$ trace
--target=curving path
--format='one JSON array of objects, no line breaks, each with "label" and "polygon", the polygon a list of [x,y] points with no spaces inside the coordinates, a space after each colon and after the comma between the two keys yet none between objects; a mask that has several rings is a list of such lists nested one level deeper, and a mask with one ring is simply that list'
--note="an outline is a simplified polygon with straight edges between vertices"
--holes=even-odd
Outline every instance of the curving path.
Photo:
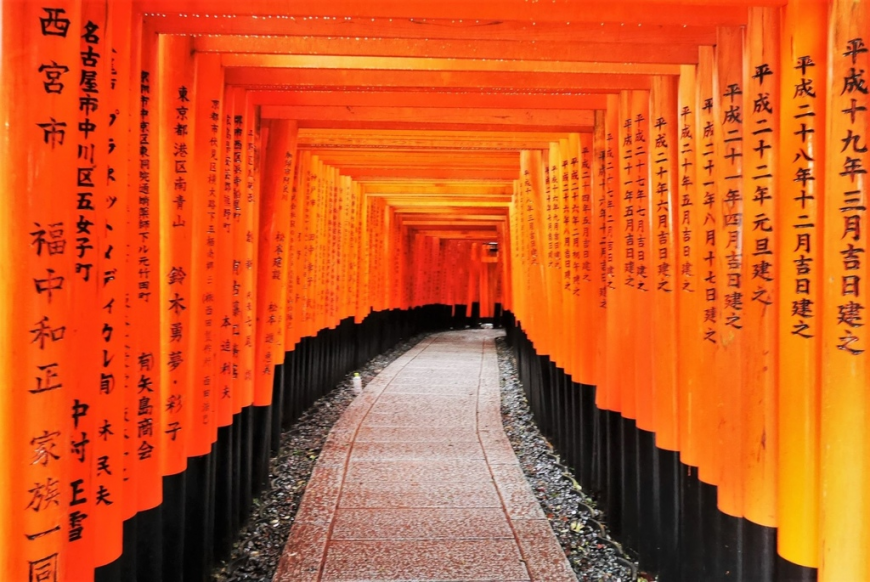
[{"label": "curving path", "polygon": [[501,331],[468,330],[434,334],[401,356],[368,384],[332,429],[312,475],[275,576],[274,582],[341,581],[577,581],[538,503],[532,493],[503,430],[500,413],[499,376],[494,340]]}]

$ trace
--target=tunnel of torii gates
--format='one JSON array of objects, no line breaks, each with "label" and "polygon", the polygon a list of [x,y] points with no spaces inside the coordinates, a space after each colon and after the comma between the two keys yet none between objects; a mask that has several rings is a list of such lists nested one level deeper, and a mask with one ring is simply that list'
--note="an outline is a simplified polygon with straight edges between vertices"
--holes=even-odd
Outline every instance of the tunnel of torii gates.
[{"label": "tunnel of torii gates", "polygon": [[0,481],[0,578],[11,581],[102,580],[201,580],[229,550],[266,478],[281,429],[348,372],[409,334],[488,320],[506,327],[535,416],[585,488],[598,497],[616,536],[663,580],[812,580],[854,582],[870,579],[870,338],[865,327],[867,200],[870,9],[860,0],[569,1],[273,0],[3,0],[0,24],[0,181],[5,209],[0,215]]}]

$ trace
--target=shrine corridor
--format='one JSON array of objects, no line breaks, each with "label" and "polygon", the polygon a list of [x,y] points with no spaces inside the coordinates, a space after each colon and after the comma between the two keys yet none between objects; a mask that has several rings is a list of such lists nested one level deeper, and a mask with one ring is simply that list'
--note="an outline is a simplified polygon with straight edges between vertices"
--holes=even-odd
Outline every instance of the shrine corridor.
[{"label": "shrine corridor", "polygon": [[[301,579],[326,546],[323,578],[558,580],[565,572],[542,521],[517,517],[526,494],[498,428],[490,336],[477,325],[488,322],[505,331],[535,421],[628,555],[662,582],[865,582],[870,578],[870,326],[866,326],[870,75],[870,2],[864,0],[5,0],[0,3],[0,555],[0,582],[205,582],[232,551],[272,482],[268,474],[283,437],[315,402],[371,359],[422,332],[438,333],[379,377],[332,436],[291,542],[314,552],[284,558],[281,580]],[[427,541],[403,542],[375,557],[365,536],[403,537],[403,525],[430,510],[427,498],[399,488],[379,507],[362,506],[371,483],[423,483],[438,503],[481,496],[484,508],[432,519]],[[472,542],[444,534],[461,521]]]}]

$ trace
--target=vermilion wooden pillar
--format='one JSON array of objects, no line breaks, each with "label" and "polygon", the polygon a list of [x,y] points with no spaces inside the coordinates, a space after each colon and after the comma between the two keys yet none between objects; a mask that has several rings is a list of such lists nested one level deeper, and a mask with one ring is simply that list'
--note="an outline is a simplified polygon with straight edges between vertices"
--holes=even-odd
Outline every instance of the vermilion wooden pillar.
[{"label": "vermilion wooden pillar", "polygon": [[536,296],[543,292],[544,286],[543,275],[544,271],[545,253],[542,232],[545,226],[541,209],[541,194],[543,187],[541,156],[540,152],[524,150],[521,156],[521,172],[522,178],[520,187],[523,191],[522,196],[526,224],[529,281],[527,289],[525,310],[526,324],[535,337],[541,338],[541,332],[544,328],[542,324],[543,315],[530,304],[530,298]]},{"label": "vermilion wooden pillar", "polygon": [[709,379],[710,370],[715,369],[720,340],[718,326],[719,313],[717,279],[718,275],[717,225],[720,221],[720,203],[717,176],[717,138],[721,131],[719,120],[714,114],[714,103],[716,95],[713,47],[700,47],[696,79],[697,106],[696,125],[696,150],[695,154],[697,183],[694,205],[698,212],[699,260],[697,267],[700,271],[699,292],[703,298],[699,306],[700,312],[695,315],[701,322],[702,334],[699,338],[701,367],[703,374],[696,405],[699,409],[699,479],[704,483],[715,485],[719,483],[719,467],[722,462],[718,454],[717,419],[717,385]]},{"label": "vermilion wooden pillar", "polygon": [[[634,236],[635,240],[634,277],[634,322],[635,332],[633,336],[635,364],[634,369],[633,386],[637,424],[638,428],[650,432],[654,431],[653,414],[653,378],[652,355],[653,293],[656,287],[656,245],[652,221],[654,217],[651,155],[655,137],[651,133],[650,106],[650,93],[646,91],[632,91],[630,97],[630,110],[633,121],[631,146],[633,150],[633,183],[628,187],[634,190]],[[626,264],[626,278],[630,274]]]},{"label": "vermilion wooden pillar", "polygon": [[134,86],[138,92],[137,117],[138,159],[134,158],[137,168],[137,189],[136,204],[128,206],[128,235],[135,273],[128,281],[131,295],[130,321],[133,362],[132,378],[136,385],[135,414],[130,415],[135,419],[135,437],[136,481],[139,513],[159,507],[162,500],[162,436],[160,429],[164,406],[161,401],[162,383],[161,339],[159,322],[163,312],[160,287],[163,282],[160,259],[161,213],[160,181],[161,173],[159,148],[160,141],[159,104],[158,45],[157,36],[148,26],[143,26],[138,65],[133,68],[139,72]]},{"label": "vermilion wooden pillar", "polygon": [[745,195],[743,183],[744,151],[744,125],[747,113],[744,108],[744,83],[743,70],[744,30],[735,28],[721,28],[718,32],[715,54],[716,75],[713,108],[717,130],[716,170],[714,174],[719,186],[716,203],[719,214],[716,229],[717,274],[716,291],[718,349],[716,363],[716,396],[718,421],[716,431],[718,466],[718,508],[734,518],[743,516],[743,482],[742,435],[743,425],[741,400],[745,385],[741,374],[744,318],[745,290],[742,274],[744,255],[742,241]]},{"label": "vermilion wooden pillar", "polygon": [[609,206],[606,135],[606,111],[595,111],[595,122],[592,140],[592,175],[591,179],[593,196],[593,212],[592,258],[594,262],[593,273],[594,295],[590,300],[593,306],[590,320],[596,323],[591,329],[594,339],[594,352],[591,356],[593,363],[590,384],[596,385],[596,401],[601,402],[598,393],[606,383],[607,365],[607,311],[609,287],[608,282],[608,269],[610,253],[609,244],[609,224],[608,217],[612,214]]},{"label": "vermilion wooden pillar", "polygon": [[240,372],[244,388],[244,398],[241,406],[248,406],[254,401],[256,336],[257,271],[259,208],[260,203],[259,176],[260,123],[258,114],[252,102],[250,95],[246,94],[243,102],[244,128],[243,154],[244,178],[242,201],[245,233],[242,262],[243,299],[242,304],[243,319],[242,336],[242,368]]},{"label": "vermilion wooden pillar", "polygon": [[[125,301],[124,317],[125,327],[125,362],[136,362],[138,356],[136,336],[137,332],[132,326],[138,321],[138,311],[132,307],[138,303],[140,276],[138,272],[138,252],[140,243],[139,214],[142,210],[141,189],[146,188],[141,170],[150,181],[149,168],[142,168],[143,162],[140,149],[141,131],[139,124],[142,115],[141,60],[143,24],[142,19],[131,16],[125,37],[128,65],[123,80],[119,78],[116,90],[127,87],[124,93],[130,134],[126,147],[119,153],[127,159],[127,180],[130,190],[125,207],[125,246],[131,249],[123,254],[124,260],[123,267],[128,274],[124,281],[125,295],[130,298]],[[125,523],[129,523],[138,511],[139,503],[137,483],[139,462],[137,449],[140,445],[138,438],[127,438],[124,442],[122,511]],[[135,390],[125,390],[124,405],[128,410],[138,409],[138,398]],[[123,426],[128,435],[134,434],[138,437],[137,418],[133,415],[127,415],[124,419]],[[139,380],[137,364],[127,375],[127,387]],[[119,51],[118,58],[122,58],[125,52]]]},{"label": "vermilion wooden pillar", "polygon": [[605,342],[605,367],[596,394],[596,404],[604,410],[621,411],[620,375],[619,326],[621,311],[624,307],[621,283],[624,250],[622,242],[620,213],[622,208],[620,176],[619,171],[620,164],[619,97],[615,95],[608,95],[604,124],[604,193],[606,213],[604,220],[606,228],[606,263],[604,267],[607,290],[606,299]]},{"label": "vermilion wooden pillar", "polygon": [[781,98],[779,111],[781,132],[778,166],[780,260],[776,262],[776,277],[779,281],[778,326],[779,361],[777,367],[778,402],[779,464],[777,491],[778,515],[778,549],[781,556],[801,566],[817,567],[819,562],[819,390],[821,367],[819,352],[821,342],[822,236],[821,211],[824,205],[827,92],[827,42],[828,3],[824,1],[791,0],[784,10],[780,63]]},{"label": "vermilion wooden pillar", "polygon": [[110,62],[104,55],[111,50],[107,36],[108,20],[105,2],[85,1],[82,6],[79,53],[80,81],[77,87],[79,105],[75,128],[68,136],[76,146],[76,177],[69,183],[75,197],[68,201],[75,221],[75,237],[72,242],[73,273],[68,282],[75,307],[69,314],[70,345],[77,372],[67,383],[66,400],[72,422],[69,444],[70,489],[77,494],[70,503],[69,533],[65,550],[68,563],[67,577],[89,581],[93,577],[98,521],[107,522],[104,507],[114,502],[112,491],[97,486],[96,472],[90,469],[96,460],[98,431],[107,438],[107,429],[97,415],[103,406],[97,401],[114,391],[112,372],[115,354],[105,339],[111,341],[114,331],[102,317],[101,292],[112,283],[101,269],[107,248],[104,244],[108,209],[108,117],[100,105],[108,106]]},{"label": "vermilion wooden pillar", "polygon": [[594,150],[592,133],[572,134],[569,141],[572,154],[571,171],[574,178],[572,196],[572,254],[573,278],[571,287],[574,296],[579,339],[578,337],[576,360],[579,373],[574,381],[587,385],[594,385],[596,372],[596,357],[598,349],[598,317],[600,270],[600,251],[598,241],[598,219],[600,191],[597,187],[593,160]]},{"label": "vermilion wooden pillar", "polygon": [[822,582],[863,578],[867,573],[870,526],[867,518],[870,506],[870,458],[868,454],[868,413],[867,338],[864,324],[867,266],[863,251],[866,247],[867,168],[868,158],[865,138],[868,128],[866,71],[870,71],[870,54],[865,44],[869,15],[866,3],[835,0],[832,5],[829,27],[827,138],[823,218],[823,236],[821,334],[821,359],[822,365],[820,445],[820,550],[819,577]]},{"label": "vermilion wooden pillar", "polygon": [[131,389],[125,365],[129,358],[126,326],[127,280],[130,276],[127,264],[127,209],[131,199],[130,162],[130,124],[132,119],[130,73],[132,7],[130,1],[106,3],[107,26],[104,39],[111,55],[105,68],[108,106],[101,116],[108,129],[105,163],[106,196],[101,217],[104,229],[101,235],[99,297],[102,348],[106,350],[100,373],[100,392],[94,411],[98,422],[94,452],[94,462],[91,468],[95,488],[113,503],[102,502],[95,506],[95,533],[94,566],[103,566],[112,563],[121,556],[123,544],[123,521],[129,518],[124,481],[134,477],[125,473],[125,401]]},{"label": "vermilion wooden pillar", "polygon": [[[288,272],[288,306],[286,336],[286,352],[294,348],[302,336],[303,317],[304,311],[303,282],[305,262],[305,249],[307,241],[306,218],[308,210],[307,185],[306,179],[309,169],[311,156],[309,152],[301,152],[298,158],[293,196],[293,206],[291,210],[290,235],[292,254],[292,272]],[[292,302],[292,313],[288,310]]]},{"label": "vermilion wooden pillar", "polygon": [[616,339],[611,357],[619,362],[615,364],[614,388],[618,391],[620,406],[615,408],[624,418],[635,420],[637,415],[637,396],[635,388],[635,371],[637,366],[635,337],[637,329],[635,319],[638,303],[634,293],[637,284],[636,261],[638,250],[636,229],[635,186],[636,173],[634,165],[634,121],[630,91],[622,91],[619,96],[618,115],[619,130],[616,139],[618,187],[617,194],[620,203],[614,236],[617,249],[614,274],[615,296],[618,300],[614,323]]},{"label": "vermilion wooden pillar", "polygon": [[678,354],[678,398],[679,446],[682,463],[697,468],[701,461],[699,441],[702,423],[699,412],[702,401],[698,396],[702,393],[704,337],[703,317],[705,301],[703,281],[701,275],[704,269],[700,250],[705,241],[702,220],[706,215],[697,191],[704,191],[699,179],[698,168],[701,158],[697,153],[704,135],[699,135],[699,107],[696,85],[697,69],[696,65],[683,65],[679,79],[678,108],[673,122],[678,129],[678,181],[672,199],[672,217],[678,258],[675,257],[678,313],[677,342],[675,348]]},{"label": "vermilion wooden pillar", "polygon": [[[519,180],[514,180],[510,211],[511,252],[512,300],[512,310],[517,319],[524,317],[525,289],[527,278],[522,277],[525,273],[526,240],[523,219],[523,203],[522,196],[523,192],[520,187]],[[448,269],[445,273],[445,285],[448,271]]]},{"label": "vermilion wooden pillar", "polygon": [[576,360],[577,351],[575,338],[576,327],[575,302],[573,298],[572,287],[573,271],[571,259],[572,247],[571,219],[572,209],[572,202],[571,195],[573,179],[571,171],[571,162],[572,156],[567,138],[559,141],[559,165],[558,169],[559,183],[558,195],[560,208],[558,228],[558,244],[559,292],[561,296],[562,304],[561,324],[564,347],[563,366],[567,374],[577,377]]},{"label": "vermilion wooden pillar", "polygon": [[778,261],[777,229],[782,227],[777,220],[776,203],[781,198],[777,182],[780,129],[778,109],[780,105],[779,81],[781,73],[779,53],[780,27],[778,10],[752,8],[749,13],[749,23],[746,30],[743,109],[744,113],[743,248],[742,290],[744,336],[748,346],[742,356],[743,390],[740,416],[743,421],[744,516],[755,523],[769,528],[777,525],[776,492],[778,457],[776,362],[779,353],[777,339],[778,314],[775,308],[777,285],[774,266]]},{"label": "vermilion wooden pillar", "polygon": [[367,302],[368,298],[369,272],[367,266],[369,260],[366,243],[367,237],[367,205],[365,195],[360,184],[354,182],[354,196],[357,204],[356,239],[355,268],[356,272],[355,315],[355,322],[359,323],[368,315],[369,307]]},{"label": "vermilion wooden pillar", "polygon": [[246,260],[249,234],[253,235],[249,228],[249,205],[246,199],[247,182],[245,168],[246,146],[245,90],[239,87],[231,88],[232,96],[231,112],[232,118],[232,206],[233,236],[232,269],[232,338],[231,345],[232,355],[233,415],[238,414],[247,405],[248,397],[253,395],[248,393],[245,380],[246,360],[245,344],[247,335],[247,327],[245,322],[246,308],[248,274]]},{"label": "vermilion wooden pillar", "polygon": [[302,338],[310,335],[314,326],[313,321],[317,295],[316,276],[315,246],[317,242],[317,224],[319,193],[317,185],[317,180],[321,165],[316,157],[312,155],[306,174],[305,188],[307,202],[306,219],[306,236],[304,250],[303,279],[301,283],[308,292],[302,291],[304,299],[303,315],[303,322],[300,332]]},{"label": "vermilion wooden pillar", "polygon": [[186,37],[161,35],[159,55],[159,91],[155,94],[160,131],[158,152],[160,165],[159,193],[161,206],[160,265],[157,272],[160,289],[160,355],[158,364],[161,371],[160,403],[164,413],[160,431],[164,449],[163,464],[164,475],[175,475],[184,471],[187,465],[187,440],[192,437],[191,420],[193,396],[189,373],[194,357],[190,349],[192,334],[190,316],[192,275],[191,250],[193,244],[193,161],[196,120],[194,66],[190,53],[190,39]]},{"label": "vermilion wooden pillar", "polygon": [[[0,508],[7,517],[0,526],[0,575],[11,580],[26,580],[36,572],[62,579],[68,570],[69,505],[72,491],[69,469],[72,430],[67,388],[77,372],[71,348],[73,330],[70,318],[76,247],[75,182],[77,178],[77,144],[79,59],[81,22],[78,2],[53,3],[48,9],[34,3],[4,3],[0,9],[0,22],[3,28],[0,73],[0,136],[3,191],[20,195],[11,197],[1,219],[4,235],[0,248],[0,297],[2,301],[0,373],[5,388],[0,396],[0,430],[4,439],[0,459],[5,493],[0,498]],[[37,202],[29,193],[38,191],[42,198]]]},{"label": "vermilion wooden pillar", "polygon": [[559,367],[564,367],[564,349],[565,345],[563,324],[563,319],[560,314],[564,308],[561,285],[562,274],[561,237],[562,196],[561,189],[561,154],[558,143],[551,142],[546,162],[545,178],[547,219],[546,243],[547,249],[547,295],[549,299],[547,307],[548,337],[551,346],[549,355]]},{"label": "vermilion wooden pillar", "polygon": [[276,120],[269,126],[269,139],[265,153],[259,236],[257,299],[257,355],[255,371],[255,385],[254,404],[262,407],[271,403],[274,366],[283,362],[284,310],[287,301],[282,301],[282,290],[286,294],[287,284],[287,244],[289,236],[291,192],[295,169],[297,128],[295,122]]},{"label": "vermilion wooden pillar", "polygon": [[650,95],[649,139],[651,180],[649,186],[650,207],[649,215],[650,289],[652,296],[651,330],[647,337],[651,345],[652,371],[652,413],[657,446],[668,451],[679,451],[679,436],[680,420],[678,416],[677,369],[678,360],[677,322],[679,290],[679,258],[675,241],[679,214],[678,163],[679,140],[678,123],[678,82],[677,78],[655,77]]},{"label": "vermilion wooden pillar", "polygon": [[226,427],[232,423],[234,394],[233,368],[235,361],[233,354],[233,345],[236,340],[234,333],[233,298],[234,231],[235,227],[234,212],[234,168],[233,125],[234,93],[228,88],[223,95],[221,118],[219,122],[219,155],[222,163],[219,181],[218,215],[215,238],[215,316],[218,321],[216,330],[218,346],[215,356],[217,370],[215,379],[217,427]]},{"label": "vermilion wooden pillar", "polygon": [[192,360],[188,377],[192,388],[191,438],[188,443],[190,457],[208,454],[217,437],[217,409],[220,396],[219,384],[221,343],[220,339],[222,319],[218,297],[220,287],[218,279],[219,265],[224,258],[219,253],[224,232],[220,227],[222,222],[221,203],[223,192],[223,153],[221,149],[223,130],[223,75],[218,54],[196,54],[195,58],[196,74],[195,108],[197,117],[192,152],[194,182],[191,193],[192,215],[192,238],[191,263],[194,276],[191,281],[190,291],[192,300],[190,305],[191,349]]}]

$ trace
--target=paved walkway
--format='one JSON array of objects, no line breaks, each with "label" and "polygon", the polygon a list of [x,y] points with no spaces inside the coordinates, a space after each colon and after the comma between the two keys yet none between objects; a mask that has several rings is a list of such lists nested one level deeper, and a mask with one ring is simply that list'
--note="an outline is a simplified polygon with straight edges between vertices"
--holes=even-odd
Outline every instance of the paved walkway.
[{"label": "paved walkway", "polygon": [[524,581],[577,581],[538,503],[530,489],[503,430],[500,415],[499,373],[494,342],[500,331],[476,330],[441,333],[431,336],[400,357],[369,383],[333,428],[316,465],[275,576],[274,582],[341,581]]}]

